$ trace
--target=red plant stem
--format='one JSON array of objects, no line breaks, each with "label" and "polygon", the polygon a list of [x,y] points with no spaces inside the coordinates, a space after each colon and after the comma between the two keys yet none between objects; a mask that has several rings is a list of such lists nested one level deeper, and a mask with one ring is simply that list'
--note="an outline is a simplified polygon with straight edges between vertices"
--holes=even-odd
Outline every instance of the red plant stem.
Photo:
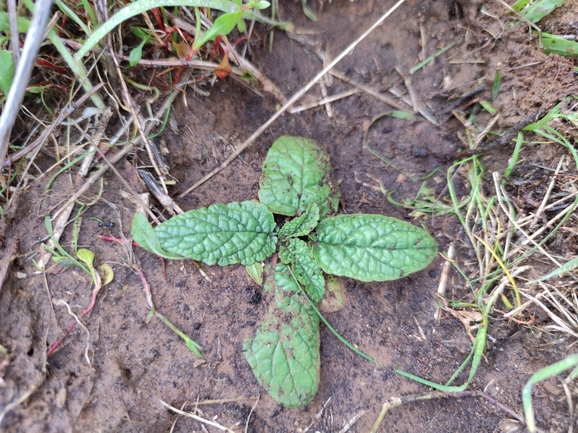
[{"label": "red plant stem", "polygon": [[[120,243],[122,244],[124,242],[123,239],[107,235],[98,235],[98,236],[101,240]],[[136,242],[132,241],[132,246],[141,248],[140,247]]]},{"label": "red plant stem", "polygon": [[158,8],[154,8],[151,10],[159,27],[161,31],[166,32],[165,26],[163,21],[162,19],[162,15],[160,11],[160,8],[156,7]]},{"label": "red plant stem", "polygon": [[[94,290],[92,292],[91,301],[87,308],[78,315],[78,321],[86,315],[93,309],[96,302],[96,298],[102,286],[102,282],[99,274],[96,271],[94,274],[96,282]],[[48,349],[47,353],[47,357],[54,353],[74,328],[78,322],[74,320],[69,326],[66,331],[64,335]]]},{"label": "red plant stem", "polygon": [[152,296],[151,292],[150,287],[144,275],[144,274],[140,268],[134,267],[134,271],[140,276],[148,306],[153,312],[154,310],[154,305],[152,300]]}]

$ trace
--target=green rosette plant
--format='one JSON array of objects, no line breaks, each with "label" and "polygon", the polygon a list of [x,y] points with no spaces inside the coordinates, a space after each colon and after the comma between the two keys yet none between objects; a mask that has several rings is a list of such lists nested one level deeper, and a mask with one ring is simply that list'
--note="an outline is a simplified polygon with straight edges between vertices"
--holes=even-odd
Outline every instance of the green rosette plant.
[{"label": "green rosette plant", "polygon": [[[437,244],[427,232],[406,222],[388,216],[368,214],[334,215],[338,206],[338,192],[331,180],[331,168],[328,155],[313,141],[305,138],[284,136],[279,138],[271,147],[264,162],[260,183],[259,202],[247,201],[240,203],[216,204],[179,215],[153,228],[143,214],[136,214],[132,226],[133,239],[142,247],[158,255],[169,258],[189,258],[210,265],[243,264],[254,279],[262,279],[262,261],[278,252],[279,262],[273,272],[273,278],[265,286],[272,291],[274,301],[253,339],[244,343],[245,356],[259,382],[277,402],[288,408],[297,408],[308,404],[316,394],[320,377],[319,320],[316,306],[324,298],[326,283],[324,274],[349,277],[366,282],[394,280],[426,268],[437,254]],[[273,213],[296,217],[277,228]]]}]

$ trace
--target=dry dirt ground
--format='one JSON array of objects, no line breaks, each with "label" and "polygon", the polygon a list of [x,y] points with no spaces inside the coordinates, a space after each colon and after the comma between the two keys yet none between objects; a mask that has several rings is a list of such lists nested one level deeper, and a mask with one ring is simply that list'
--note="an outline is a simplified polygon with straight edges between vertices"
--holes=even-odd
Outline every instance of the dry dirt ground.
[{"label": "dry dirt ground", "polygon": [[[200,360],[156,317],[147,322],[148,308],[139,276],[126,265],[131,262],[123,246],[101,240],[98,235],[129,236],[135,204],[120,194],[124,187],[112,173],[104,177],[102,198],[84,212],[78,244],[94,251],[97,264],[109,263],[116,278],[100,292],[93,312],[83,319],[86,329],[77,326],[58,351],[46,359],[47,347],[59,339],[73,319],[59,300],[65,300],[77,315],[90,301],[91,283],[87,275],[73,268],[42,274],[33,266],[45,235],[44,216],[72,192],[69,175],[63,174],[46,193],[47,177],[31,182],[5,220],[5,240],[19,238],[19,254],[0,293],[0,344],[10,352],[0,370],[0,410],[13,402],[0,425],[3,432],[214,432],[218,429],[168,411],[160,401],[190,410],[200,401],[197,414],[240,432],[337,432],[355,415],[364,411],[350,432],[369,432],[386,398],[427,392],[428,388],[395,375],[394,367],[442,383],[449,378],[469,353],[472,343],[459,320],[446,313],[437,324],[435,295],[444,261],[440,256],[425,270],[398,281],[382,283],[345,282],[346,306],[326,317],[347,340],[389,367],[382,369],[353,353],[321,326],[321,378],[318,396],[302,410],[284,410],[260,387],[242,353],[243,340],[252,336],[267,310],[270,294],[254,297],[255,286],[241,266],[203,267],[211,282],[191,262],[167,261],[165,272],[160,258],[136,248],[134,252],[150,285],[156,307],[180,329],[201,344],[205,359]],[[422,119],[413,122],[386,116],[372,127],[368,136],[376,151],[392,162],[389,166],[362,147],[363,128],[371,118],[393,108],[362,92],[333,103],[331,118],[323,107],[281,117],[225,170],[177,202],[184,209],[256,198],[261,165],[271,143],[282,134],[299,135],[317,140],[328,151],[341,192],[340,213],[379,213],[410,220],[407,209],[392,205],[379,190],[379,181],[400,200],[415,195],[421,184],[400,175],[393,165],[419,178],[441,167],[430,183],[436,195],[444,192],[445,170],[460,147],[464,126],[444,110],[453,98],[484,83],[489,87],[479,95],[488,101],[496,68],[501,71],[502,83],[495,105],[501,115],[494,129],[501,131],[536,110],[550,107],[578,89],[575,60],[543,54],[524,24],[515,23],[498,2],[485,5],[455,1],[433,2],[409,0],[335,67],[352,80],[380,91],[393,87],[406,89],[396,67],[406,76],[421,54],[420,23],[424,31],[427,56],[456,40],[458,45],[410,77],[417,96],[440,121],[439,127]],[[203,88],[211,94],[203,97],[190,88],[175,99],[168,128],[160,138],[176,185],[169,188],[174,197],[205,175],[276,111],[276,102],[267,94],[260,96],[229,78]],[[277,30],[273,52],[268,52],[260,27],[254,38],[252,61],[289,97],[323,67],[314,50],[315,42],[334,57],[391,6],[392,2],[336,0],[309,5],[320,13],[317,24],[302,15],[299,3],[280,7],[308,41],[307,47]],[[565,334],[540,332],[549,319],[536,308],[536,327],[522,326],[496,315],[490,322],[490,342],[470,390],[482,390],[516,412],[521,413],[521,389],[533,373],[576,350]],[[516,432],[508,414],[480,397],[414,402],[390,411],[380,430],[386,432]],[[538,425],[546,431],[566,432],[572,420],[560,382],[552,379],[536,387],[534,398]],[[438,216],[417,220],[434,235],[442,252],[455,240],[458,261],[467,269],[474,255],[455,217]],[[566,34],[576,32],[577,1],[571,1],[542,27]],[[537,145],[524,150],[525,161],[545,166],[555,165],[563,150]],[[457,271],[449,274],[448,298],[469,299],[471,293]],[[509,153],[498,149],[482,159],[493,170],[504,170]],[[570,230],[567,241],[558,246],[566,256],[576,253],[576,235]],[[42,153],[36,161],[38,171],[47,170],[55,161]],[[352,87],[334,77],[331,95]],[[72,241],[71,226],[60,243],[68,248]],[[544,177],[537,180],[535,190],[526,193],[540,196]],[[135,164],[146,165],[147,155],[140,151]],[[122,172],[134,162],[132,157],[118,165]],[[101,227],[90,216],[116,225]],[[86,202],[97,193],[98,185],[85,198]],[[151,73],[142,69],[142,82]],[[316,86],[309,94],[320,96]],[[467,371],[456,382],[465,381]]]}]

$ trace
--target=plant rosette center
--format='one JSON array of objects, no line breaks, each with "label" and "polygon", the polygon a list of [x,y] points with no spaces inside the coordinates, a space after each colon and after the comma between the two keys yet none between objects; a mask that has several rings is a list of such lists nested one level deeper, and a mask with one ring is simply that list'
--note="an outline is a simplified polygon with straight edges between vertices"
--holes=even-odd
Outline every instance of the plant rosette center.
[{"label": "plant rosette center", "polygon": [[[260,285],[263,280],[263,261],[278,251],[279,262],[267,284],[272,291],[274,300],[254,337],[244,343],[245,356],[259,382],[277,402],[288,408],[298,408],[307,404],[315,397],[319,384],[320,366],[318,305],[326,294],[326,275],[344,276],[365,282],[394,280],[426,268],[437,254],[437,243],[426,231],[404,221],[381,215],[367,214],[333,215],[337,210],[340,196],[331,179],[331,168],[328,156],[315,141],[299,137],[282,136],[272,145],[263,164],[259,193],[259,202],[251,201],[216,204],[176,216],[153,228],[143,214],[136,214],[132,226],[133,238],[141,247],[163,257],[174,259],[192,259],[210,265],[244,264],[249,274]],[[275,225],[274,214],[295,217],[280,228]]]}]

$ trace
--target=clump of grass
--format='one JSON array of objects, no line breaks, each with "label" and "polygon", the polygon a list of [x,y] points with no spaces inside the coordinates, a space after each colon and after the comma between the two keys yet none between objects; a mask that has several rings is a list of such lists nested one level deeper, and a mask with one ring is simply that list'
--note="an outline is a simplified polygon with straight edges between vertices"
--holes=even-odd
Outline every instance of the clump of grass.
[{"label": "clump of grass", "polygon": [[[511,320],[536,332],[558,332],[570,337],[578,337],[578,297],[578,279],[571,273],[578,265],[575,248],[567,248],[567,257],[551,251],[568,233],[577,236],[570,221],[575,220],[574,211],[578,205],[578,153],[569,140],[551,125],[573,127],[578,124],[576,113],[571,110],[561,113],[561,103],[538,121],[527,126],[518,133],[509,163],[501,170],[487,173],[480,155],[475,154],[452,164],[446,172],[447,193],[437,197],[424,181],[416,197],[399,202],[393,199],[393,193],[385,192],[391,202],[411,209],[414,217],[450,215],[456,217],[463,229],[469,245],[475,256],[474,266],[448,258],[463,278],[471,293],[464,299],[445,299],[439,306],[458,317],[461,310],[471,317],[478,317],[478,323],[469,325],[469,334],[474,339],[471,351],[453,375],[445,383],[437,383],[397,369],[398,374],[445,393],[456,395],[465,391],[473,379],[480,364],[491,333],[490,317]],[[556,169],[540,168],[550,176],[547,190],[541,201],[536,203],[533,211],[523,213],[508,187],[514,174],[523,178],[528,165],[520,165],[522,148],[540,145],[559,146],[562,156]],[[469,118],[466,142],[472,150],[491,129],[476,126],[475,118]],[[537,328],[533,312],[541,308],[551,321]],[[550,271],[534,271],[533,263],[549,263]],[[459,375],[469,367],[469,373],[461,385],[454,384]],[[549,370],[529,382],[529,386],[549,374]],[[569,98],[568,103],[576,108],[575,98]],[[461,183],[462,196],[458,195],[457,183]],[[530,421],[529,405],[525,403],[525,410]],[[469,186],[467,194],[463,194],[463,185]]]}]

